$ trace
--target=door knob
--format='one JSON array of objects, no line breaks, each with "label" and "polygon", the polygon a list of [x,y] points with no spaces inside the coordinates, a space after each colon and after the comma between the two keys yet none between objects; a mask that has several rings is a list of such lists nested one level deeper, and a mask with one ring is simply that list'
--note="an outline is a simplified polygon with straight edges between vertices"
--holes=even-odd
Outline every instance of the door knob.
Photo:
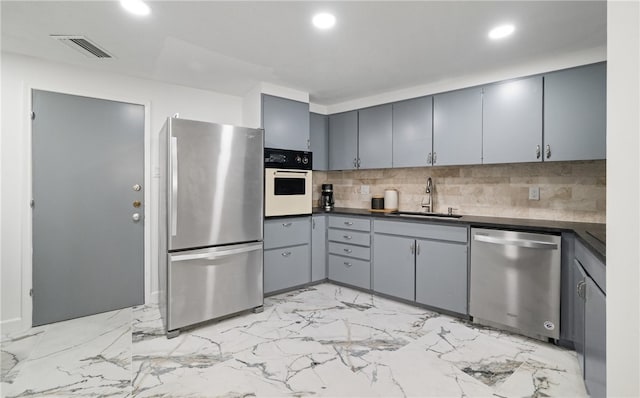
[{"label": "door knob", "polygon": [[136,184],[132,186],[132,189],[135,191],[140,191],[141,189],[142,188],[140,184]]},{"label": "door knob", "polygon": [[132,216],[132,220],[136,222],[140,220],[140,214],[138,213],[134,213]]}]

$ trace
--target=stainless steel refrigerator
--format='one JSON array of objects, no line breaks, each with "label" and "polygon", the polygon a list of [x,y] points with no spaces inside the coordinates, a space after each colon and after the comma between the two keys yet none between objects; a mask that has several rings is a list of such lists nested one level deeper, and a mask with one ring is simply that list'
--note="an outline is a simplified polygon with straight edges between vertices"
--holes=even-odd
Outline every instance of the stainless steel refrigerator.
[{"label": "stainless steel refrigerator", "polygon": [[250,309],[261,310],[263,301],[263,130],[208,123],[177,118],[168,118],[160,133],[159,232],[159,302],[164,326],[168,337],[176,337],[182,328]]}]

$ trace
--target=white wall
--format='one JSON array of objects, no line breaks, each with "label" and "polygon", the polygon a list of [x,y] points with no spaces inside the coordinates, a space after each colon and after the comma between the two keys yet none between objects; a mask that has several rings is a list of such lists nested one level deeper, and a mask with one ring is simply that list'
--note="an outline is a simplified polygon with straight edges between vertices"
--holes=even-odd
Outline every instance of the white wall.
[{"label": "white wall", "polygon": [[0,316],[2,333],[29,327],[31,323],[31,303],[28,293],[31,286],[31,256],[30,245],[31,225],[29,203],[31,190],[30,181],[30,88],[137,103],[147,105],[145,133],[146,168],[145,219],[146,268],[151,270],[146,275],[145,295],[147,300],[155,298],[153,293],[157,291],[157,219],[157,179],[152,177],[152,172],[158,164],[157,151],[157,133],[167,117],[177,113],[184,118],[240,125],[242,121],[242,98],[120,75],[90,71],[11,54],[2,53],[1,66],[1,89],[2,93],[1,114],[1,184],[0,200],[1,208],[0,257],[1,275]]},{"label": "white wall", "polygon": [[607,116],[607,310],[607,395],[611,397],[640,397],[640,161],[640,2],[636,1],[608,1],[608,14]]}]

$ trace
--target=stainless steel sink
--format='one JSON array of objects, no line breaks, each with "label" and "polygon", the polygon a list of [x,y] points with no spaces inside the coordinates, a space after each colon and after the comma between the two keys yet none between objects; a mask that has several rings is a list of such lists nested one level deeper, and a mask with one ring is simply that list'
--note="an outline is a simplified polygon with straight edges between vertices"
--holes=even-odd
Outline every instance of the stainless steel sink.
[{"label": "stainless steel sink", "polygon": [[398,212],[389,213],[391,214],[405,217],[424,218],[452,219],[458,219],[462,217],[462,215],[458,215],[452,214],[451,215],[444,213],[422,212],[409,212],[402,211]]}]

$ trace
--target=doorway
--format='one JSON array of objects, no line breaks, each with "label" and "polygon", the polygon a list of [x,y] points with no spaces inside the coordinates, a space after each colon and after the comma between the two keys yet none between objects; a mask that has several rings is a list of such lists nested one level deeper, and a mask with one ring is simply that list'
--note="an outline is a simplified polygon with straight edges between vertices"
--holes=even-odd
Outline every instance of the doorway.
[{"label": "doorway", "polygon": [[140,105],[38,90],[32,90],[32,170],[33,304],[33,326],[41,325],[142,304],[144,300],[144,106]]}]

